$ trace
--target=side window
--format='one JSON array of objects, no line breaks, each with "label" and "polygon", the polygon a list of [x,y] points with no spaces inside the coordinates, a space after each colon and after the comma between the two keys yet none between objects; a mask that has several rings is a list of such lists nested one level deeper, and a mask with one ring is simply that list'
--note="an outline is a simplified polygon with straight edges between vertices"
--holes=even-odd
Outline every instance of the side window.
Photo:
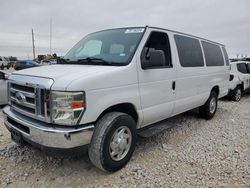
[{"label": "side window", "polygon": [[245,74],[247,74],[248,73],[246,64],[244,63],[240,63],[238,64],[237,65],[237,70],[242,73]]},{"label": "side window", "polygon": [[212,44],[208,42],[202,41],[202,44],[205,56],[206,64],[208,66],[224,66],[224,61],[220,47],[218,45]]},{"label": "side window", "polygon": [[204,66],[204,62],[201,48],[199,40],[192,38],[184,36],[179,35],[175,35],[174,37],[177,48],[179,59],[180,63],[182,67],[200,67]]},{"label": "side window", "polygon": [[157,32],[155,31],[151,33],[143,49],[141,56],[141,61],[148,62],[150,58],[149,55],[151,51],[162,51],[165,57],[165,64],[163,65],[156,64],[155,66],[151,66],[151,68],[157,68],[172,67],[171,60],[171,53],[170,48],[169,39],[167,34],[162,32]]},{"label": "side window", "polygon": [[226,64],[228,67],[229,63],[229,60],[228,55],[226,51],[225,47],[222,47],[223,52],[225,59]]}]

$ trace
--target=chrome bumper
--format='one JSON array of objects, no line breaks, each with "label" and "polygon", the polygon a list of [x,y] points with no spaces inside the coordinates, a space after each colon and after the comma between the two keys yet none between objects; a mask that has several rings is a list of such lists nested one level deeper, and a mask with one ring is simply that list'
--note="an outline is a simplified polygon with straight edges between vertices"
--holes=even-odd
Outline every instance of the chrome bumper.
[{"label": "chrome bumper", "polygon": [[94,125],[78,126],[77,128],[71,127],[65,127],[53,125],[36,120],[30,118],[22,115],[11,110],[11,106],[7,106],[3,109],[4,119],[4,123],[8,130],[14,129],[21,133],[24,140],[30,141],[39,145],[47,147],[55,148],[68,149],[86,145],[90,143],[94,129]]}]

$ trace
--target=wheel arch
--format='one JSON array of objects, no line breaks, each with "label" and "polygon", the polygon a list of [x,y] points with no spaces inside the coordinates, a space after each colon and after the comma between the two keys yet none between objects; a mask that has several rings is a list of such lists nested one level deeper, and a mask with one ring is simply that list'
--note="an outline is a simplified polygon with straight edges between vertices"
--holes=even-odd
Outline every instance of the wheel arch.
[{"label": "wheel arch", "polygon": [[212,93],[213,91],[217,93],[217,96],[219,96],[220,92],[219,86],[218,85],[214,86],[211,90]]},{"label": "wheel arch", "polygon": [[116,104],[109,107],[102,112],[98,117],[96,121],[97,121],[104,115],[110,112],[121,112],[125,113],[129,115],[133,118],[136,123],[138,123],[139,117],[139,116],[136,109],[135,105],[134,105],[131,103],[118,103],[120,104]]},{"label": "wheel arch", "polygon": [[244,90],[244,82],[241,82],[241,83],[236,86],[239,86],[241,89],[243,93]]}]

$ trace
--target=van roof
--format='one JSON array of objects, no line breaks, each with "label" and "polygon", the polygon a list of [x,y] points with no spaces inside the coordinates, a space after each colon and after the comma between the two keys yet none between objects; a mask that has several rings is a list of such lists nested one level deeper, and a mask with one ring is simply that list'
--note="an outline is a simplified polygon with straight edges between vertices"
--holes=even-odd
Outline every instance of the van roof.
[{"label": "van roof", "polygon": [[[137,26],[125,27],[115,28],[100,30],[101,31],[109,30],[118,29],[127,29],[125,28],[129,29],[132,28],[130,29],[135,28],[146,28],[144,29],[149,28],[163,30],[173,32],[175,33],[184,35],[192,37],[199,39],[204,40],[208,42],[223,46],[225,47],[225,45],[217,42],[206,39],[201,37],[197,37],[197,36],[185,33],[172,30],[158,27],[151,26],[145,25],[147,26]],[[97,32],[99,32],[98,30]],[[94,33],[96,33],[95,31]]]},{"label": "van roof", "polygon": [[206,39],[201,37],[197,37],[197,36],[185,33],[172,30],[158,27],[150,26],[145,26],[146,29],[147,27],[150,28],[164,30],[180,34],[188,36],[198,38],[209,42],[219,45],[224,46],[226,45],[217,42]]}]

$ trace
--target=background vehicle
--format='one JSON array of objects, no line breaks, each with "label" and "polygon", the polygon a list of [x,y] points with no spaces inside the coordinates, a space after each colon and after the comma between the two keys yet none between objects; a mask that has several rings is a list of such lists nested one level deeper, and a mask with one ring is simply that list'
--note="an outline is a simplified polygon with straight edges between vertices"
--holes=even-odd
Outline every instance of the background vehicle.
[{"label": "background vehicle", "polygon": [[0,105],[3,105],[7,104],[8,100],[7,89],[7,80],[9,76],[7,73],[0,71]]},{"label": "background vehicle", "polygon": [[154,27],[143,27],[139,28],[123,28],[107,30],[93,33],[85,37],[72,48],[57,65],[45,66],[19,71],[11,75],[9,91],[11,105],[4,108],[5,124],[10,131],[14,140],[18,143],[24,141],[35,143],[41,147],[46,147],[66,149],[89,145],[88,151],[91,162],[97,167],[105,171],[115,171],[121,169],[130,159],[135,148],[137,135],[148,137],[160,131],[159,126],[166,128],[170,126],[164,121],[170,117],[198,107],[200,116],[206,119],[212,119],[216,112],[218,99],[227,95],[229,84],[229,63],[225,47],[221,44],[186,34]]},{"label": "background vehicle", "polygon": [[11,66],[11,63],[9,58],[7,57],[2,57],[6,60],[4,61],[7,61],[8,64],[7,65],[8,70]]},{"label": "background vehicle", "polygon": [[9,56],[8,59],[9,59],[10,67],[14,67],[15,63],[18,61],[17,57]]},{"label": "background vehicle", "polygon": [[245,92],[249,92],[250,88],[250,68],[248,63],[244,61],[237,61],[235,62],[231,62],[230,65],[230,70],[231,68],[230,75],[230,85],[229,92],[228,96],[233,100],[236,101],[240,101],[241,97]]},{"label": "background vehicle", "polygon": [[40,63],[40,65],[49,65],[50,63],[50,61],[48,60],[41,60]]},{"label": "background vehicle", "polygon": [[10,64],[9,63],[6,59],[5,57],[0,56],[0,67],[2,71],[4,68],[10,69],[8,68],[10,68]]},{"label": "background vehicle", "polygon": [[23,69],[35,67],[39,66],[39,64],[34,61],[30,60],[27,60],[23,61],[17,61],[14,66],[14,69],[17,70],[22,70]]},{"label": "background vehicle", "polygon": [[53,59],[49,59],[51,60],[41,60],[40,64],[43,65],[48,65],[57,64],[57,60]]}]

